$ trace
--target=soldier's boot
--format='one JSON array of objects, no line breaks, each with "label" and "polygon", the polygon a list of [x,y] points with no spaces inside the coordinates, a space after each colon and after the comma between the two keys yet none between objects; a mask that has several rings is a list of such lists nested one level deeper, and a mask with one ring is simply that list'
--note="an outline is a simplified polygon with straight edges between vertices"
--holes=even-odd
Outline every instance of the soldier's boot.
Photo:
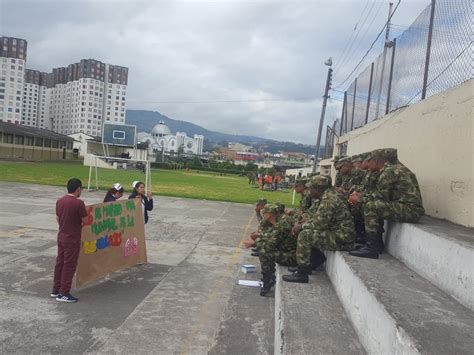
[{"label": "soldier's boot", "polygon": [[285,281],[289,282],[300,283],[308,283],[309,279],[308,276],[310,269],[311,271],[311,266],[298,265],[298,270],[295,272],[289,275],[283,275],[282,279]]},{"label": "soldier's boot", "polygon": [[[297,272],[298,268],[298,266],[289,266],[288,269],[288,271],[293,273]],[[312,271],[311,268],[308,272],[308,275],[312,275]]]},{"label": "soldier's boot", "polygon": [[263,274],[262,281],[263,283],[260,290],[260,296],[265,296],[270,292],[272,288],[276,283],[276,278],[274,274]]},{"label": "soldier's boot", "polygon": [[252,252],[251,255],[251,256],[258,257],[260,255],[259,252],[260,251],[254,251],[256,252]]},{"label": "soldier's boot", "polygon": [[364,247],[357,250],[352,250],[354,251],[349,252],[350,255],[358,257],[377,259],[379,258],[379,254],[383,251],[383,242],[382,237],[380,233],[374,234],[367,234],[368,241]]},{"label": "soldier's boot", "polygon": [[310,266],[311,264],[311,270],[322,270],[321,268],[324,264],[326,262],[326,258],[325,255],[320,249],[316,248],[312,248],[311,255]]},{"label": "soldier's boot", "polygon": [[379,254],[382,254],[384,251],[385,246],[384,244],[383,237],[383,233],[385,232],[384,228],[383,219],[377,232],[378,244],[378,248]]},{"label": "soldier's boot", "polygon": [[[322,267],[326,261],[326,258],[324,254],[321,250],[316,248],[312,248],[311,252],[311,256],[310,265],[311,267],[308,273],[310,275],[312,275],[312,271],[322,271],[323,269]],[[292,267],[291,265],[289,268],[288,266],[288,271],[292,272],[296,272],[298,270],[297,266]]]}]

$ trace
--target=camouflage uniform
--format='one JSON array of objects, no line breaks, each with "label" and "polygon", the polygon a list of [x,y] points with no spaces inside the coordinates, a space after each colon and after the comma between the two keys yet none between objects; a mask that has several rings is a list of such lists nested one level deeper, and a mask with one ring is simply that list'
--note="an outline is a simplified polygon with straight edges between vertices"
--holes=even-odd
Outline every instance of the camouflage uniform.
[{"label": "camouflage uniform", "polygon": [[300,210],[304,212],[310,208],[312,203],[312,199],[308,191],[305,191],[300,201]]},{"label": "camouflage uniform", "polygon": [[364,178],[361,185],[361,190],[358,192],[361,192],[367,195],[374,193],[376,190],[376,186],[378,178],[380,174],[380,172],[376,172],[367,170]]},{"label": "camouflage uniform", "polygon": [[262,274],[271,275],[275,274],[275,263],[282,265],[291,266],[296,265],[296,238],[291,235],[291,230],[296,220],[296,219],[290,216],[284,216],[278,220],[278,221],[270,232],[265,236],[264,241],[261,245],[260,253],[259,257],[261,265]]},{"label": "camouflage uniform", "polygon": [[350,183],[351,185],[349,189],[349,193],[351,193],[354,191],[361,191],[366,174],[366,171],[362,169],[358,168],[353,168],[350,173]]},{"label": "camouflage uniform", "polygon": [[[263,219],[261,214],[261,210],[258,212],[256,212],[257,221],[258,221],[260,227],[262,225],[263,221]],[[267,200],[263,198],[261,198],[257,201],[256,206],[263,205],[267,204]]]},{"label": "camouflage uniform", "polygon": [[335,178],[335,182],[334,187],[341,187],[342,183],[342,174],[338,171],[337,170]]},{"label": "camouflage uniform", "polygon": [[[270,223],[265,221],[262,218],[262,223],[261,223],[258,231],[260,235],[259,237],[255,239],[255,243],[254,246],[259,249],[262,248],[264,242],[267,237],[272,230],[274,226]],[[277,215],[277,222],[279,218]]]},{"label": "camouflage uniform", "polygon": [[303,229],[298,236],[296,254],[298,265],[307,266],[310,264],[310,258],[311,248],[316,248],[324,250],[341,250],[351,248],[354,240],[354,223],[346,201],[334,188],[328,187],[323,194],[316,212],[310,222],[303,225]]},{"label": "camouflage uniform", "polygon": [[376,191],[362,200],[363,204],[363,211],[366,233],[377,233],[384,219],[401,222],[409,222],[413,223],[418,221],[424,213],[421,195],[418,183],[415,175],[407,168],[402,164],[398,162],[394,164],[387,162],[381,171],[376,183]]}]

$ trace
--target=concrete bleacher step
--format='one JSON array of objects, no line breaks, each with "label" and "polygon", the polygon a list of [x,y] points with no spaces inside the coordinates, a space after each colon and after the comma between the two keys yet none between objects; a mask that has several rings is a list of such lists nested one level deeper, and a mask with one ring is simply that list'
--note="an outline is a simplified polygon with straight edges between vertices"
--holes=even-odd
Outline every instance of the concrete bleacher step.
[{"label": "concrete bleacher step", "polygon": [[377,260],[352,257],[342,252],[328,252],[326,271],[347,314],[361,342],[368,353],[383,354],[473,354],[474,344],[474,313],[428,281],[411,270],[401,262],[388,254],[384,254]]},{"label": "concrete bleacher step", "polygon": [[287,267],[277,267],[277,283],[275,291],[275,354],[364,354],[365,352],[327,276],[324,272],[316,272],[310,278],[310,284],[301,284],[289,283],[281,281],[281,275],[288,274]]},{"label": "concrete bleacher step", "polygon": [[474,310],[474,230],[445,221],[425,216],[418,224],[400,223],[389,223],[385,237],[387,251],[420,275],[424,277],[457,300],[469,309]]}]

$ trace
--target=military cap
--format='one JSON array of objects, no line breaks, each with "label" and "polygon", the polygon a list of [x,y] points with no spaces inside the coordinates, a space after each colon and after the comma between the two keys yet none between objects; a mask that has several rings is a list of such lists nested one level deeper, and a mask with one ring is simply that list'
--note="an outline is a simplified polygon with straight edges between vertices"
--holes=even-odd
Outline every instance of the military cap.
[{"label": "military cap", "polygon": [[359,154],[357,155],[351,156],[351,161],[354,163],[362,162],[363,160],[363,154]]},{"label": "military cap", "polygon": [[284,213],[285,211],[285,205],[281,203],[276,203],[276,204],[278,208],[278,212],[280,213]]},{"label": "military cap", "polygon": [[269,213],[278,214],[280,210],[280,206],[277,204],[267,204],[262,211],[264,213]]},{"label": "military cap", "polygon": [[306,184],[306,187],[310,188],[311,187],[326,187],[331,186],[331,180],[328,176],[318,175],[313,177],[312,177],[310,181]]},{"label": "military cap", "polygon": [[261,198],[257,201],[256,205],[260,205],[264,204],[263,205],[267,204],[267,199]]},{"label": "military cap", "polygon": [[393,148],[384,148],[382,149],[377,149],[371,152],[371,157],[375,159],[381,159],[386,160],[392,162],[396,161],[398,158],[397,154],[397,150]]},{"label": "military cap", "polygon": [[337,164],[339,165],[348,164],[352,164],[352,160],[351,157],[345,156],[347,157],[344,157],[338,160]]},{"label": "military cap", "polygon": [[372,152],[368,152],[361,154],[362,158],[362,161],[367,161],[371,159],[372,159]]},{"label": "military cap", "polygon": [[341,159],[345,157],[346,156],[343,155],[339,156],[335,156],[332,161],[335,163],[336,163]]},{"label": "military cap", "polygon": [[309,181],[308,180],[307,178],[298,178],[300,179],[296,179],[295,184],[295,186],[303,185],[307,185],[305,184]]}]

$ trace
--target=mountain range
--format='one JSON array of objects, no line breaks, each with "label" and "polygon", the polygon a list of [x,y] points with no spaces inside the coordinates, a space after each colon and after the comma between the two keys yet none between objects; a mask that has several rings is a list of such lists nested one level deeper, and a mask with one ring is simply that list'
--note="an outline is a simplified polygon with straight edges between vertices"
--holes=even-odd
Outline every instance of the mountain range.
[{"label": "mountain range", "polygon": [[173,135],[177,132],[184,132],[191,137],[196,134],[205,136],[205,142],[204,146],[205,150],[210,149],[214,146],[218,145],[226,147],[228,142],[235,142],[253,146],[260,151],[267,151],[272,153],[276,153],[281,151],[290,152],[302,152],[310,155],[314,154],[315,148],[314,146],[289,142],[285,142],[254,136],[227,134],[209,130],[201,126],[188,122],[170,118],[156,111],[134,110],[127,110],[126,115],[126,124],[137,125],[137,132],[150,132],[154,125],[162,121],[168,126]]}]

